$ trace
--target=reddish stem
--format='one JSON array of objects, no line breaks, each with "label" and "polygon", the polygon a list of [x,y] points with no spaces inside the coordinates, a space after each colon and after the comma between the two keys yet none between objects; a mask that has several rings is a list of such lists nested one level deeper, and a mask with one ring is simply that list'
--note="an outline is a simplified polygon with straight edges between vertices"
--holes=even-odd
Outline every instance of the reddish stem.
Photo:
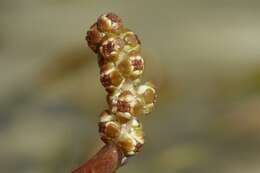
[{"label": "reddish stem", "polygon": [[120,165],[123,157],[123,155],[119,149],[113,144],[109,144],[107,145],[106,145],[95,155],[89,160],[81,166],[72,172],[73,173],[114,173]]}]

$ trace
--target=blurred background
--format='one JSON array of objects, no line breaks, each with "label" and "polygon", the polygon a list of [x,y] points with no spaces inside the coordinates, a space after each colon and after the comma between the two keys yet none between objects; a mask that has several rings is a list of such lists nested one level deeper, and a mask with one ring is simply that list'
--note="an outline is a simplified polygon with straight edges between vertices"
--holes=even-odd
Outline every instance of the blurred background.
[{"label": "blurred background", "polygon": [[68,173],[85,161],[103,145],[99,138],[97,127],[99,113],[106,107],[105,92],[99,81],[98,68],[95,54],[87,47],[84,39],[86,31],[101,13],[113,11],[121,16],[126,26],[137,33],[142,42],[142,52],[146,62],[145,74],[142,81],[153,80],[159,90],[158,102],[153,113],[142,118],[146,135],[146,143],[141,153],[129,161],[128,165],[117,171],[123,173],[148,173],[152,172],[175,173],[260,173],[260,167],[260,11],[260,1],[256,0],[239,1],[225,0],[182,0],[144,1],[134,0],[128,1],[68,0],[0,0],[0,168],[0,172],[11,173]]}]

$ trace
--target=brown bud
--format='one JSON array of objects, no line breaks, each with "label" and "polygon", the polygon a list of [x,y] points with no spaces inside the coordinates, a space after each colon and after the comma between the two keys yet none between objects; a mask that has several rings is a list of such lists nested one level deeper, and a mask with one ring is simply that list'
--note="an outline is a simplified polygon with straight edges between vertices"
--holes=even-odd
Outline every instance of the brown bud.
[{"label": "brown bud", "polygon": [[124,79],[118,70],[111,64],[105,64],[105,65],[101,67],[100,78],[100,80],[102,84],[106,89],[108,92],[112,92],[113,91],[118,87],[124,82]]},{"label": "brown bud", "polygon": [[120,124],[118,122],[112,121],[111,122],[107,122],[105,125],[105,127],[104,134],[109,138],[113,139],[118,137],[120,133]]},{"label": "brown bud", "polygon": [[117,111],[120,112],[130,112],[131,107],[130,103],[126,102],[128,101],[122,100],[118,100],[116,107],[117,107]]},{"label": "brown bud", "polygon": [[116,32],[120,30],[123,26],[123,24],[121,18],[119,18],[116,14],[112,13],[106,13],[108,14],[104,14],[99,17],[97,22],[98,28],[100,31],[105,32]]},{"label": "brown bud", "polygon": [[119,54],[122,49],[123,49],[124,45],[123,41],[118,37],[110,37],[101,44],[99,51],[102,57],[106,60],[110,61],[114,61],[118,59]]},{"label": "brown bud", "polygon": [[133,80],[137,78],[143,73],[144,67],[144,62],[143,58],[139,55],[140,54],[136,52],[132,52],[123,60],[122,60],[118,66],[118,68],[120,71],[124,76]]},{"label": "brown bud", "polygon": [[130,120],[132,117],[133,116],[137,116],[143,113],[143,106],[141,101],[136,95],[131,92],[127,90],[123,91],[122,92],[118,97],[117,100],[111,102],[113,103],[112,108],[112,112],[115,112],[117,117],[119,117]]},{"label": "brown bud", "polygon": [[102,40],[104,38],[105,34],[101,32],[97,29],[97,25],[95,23],[94,26],[93,24],[88,32],[87,31],[86,40],[87,42],[89,47],[95,52],[97,52]]},{"label": "brown bud", "polygon": [[121,126],[116,120],[115,115],[111,114],[110,111],[106,110],[102,112],[100,116],[99,129],[99,133],[100,131],[101,136],[106,136],[102,138],[106,139],[104,140],[109,139],[113,139],[118,137],[120,133],[120,130]]}]

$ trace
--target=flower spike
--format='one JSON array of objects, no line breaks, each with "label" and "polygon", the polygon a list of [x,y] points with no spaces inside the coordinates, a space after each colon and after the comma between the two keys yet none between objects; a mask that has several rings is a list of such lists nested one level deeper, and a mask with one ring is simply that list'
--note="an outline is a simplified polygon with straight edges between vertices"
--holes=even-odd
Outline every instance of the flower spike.
[{"label": "flower spike", "polygon": [[98,61],[100,69],[100,80],[107,92],[108,109],[102,112],[100,116],[99,127],[101,138],[105,143],[113,143],[121,149],[125,156],[135,155],[141,148],[144,143],[144,135],[141,124],[138,120],[138,117],[142,114],[146,114],[150,113],[155,104],[156,96],[155,86],[150,83],[140,84],[140,78],[144,70],[144,60],[140,53],[140,47],[141,43],[136,34],[123,26],[122,19],[113,13],[108,13],[100,16],[94,24],[92,25],[87,33],[86,38],[88,45],[98,56]]}]

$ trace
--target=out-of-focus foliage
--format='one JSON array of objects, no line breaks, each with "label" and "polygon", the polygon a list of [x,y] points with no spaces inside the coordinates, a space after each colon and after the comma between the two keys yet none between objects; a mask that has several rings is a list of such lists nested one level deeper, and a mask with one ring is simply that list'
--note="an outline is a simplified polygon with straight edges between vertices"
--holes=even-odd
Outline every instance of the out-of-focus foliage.
[{"label": "out-of-focus foliage", "polygon": [[231,173],[253,173],[260,172],[260,48],[260,2],[255,0],[243,1],[213,1],[207,0],[191,1],[108,1],[78,0],[73,1],[37,0],[26,0],[20,1],[0,0],[0,7],[0,142],[0,172],[17,173],[47,173],[68,172],[83,162],[102,146],[99,138],[96,124],[100,113],[106,106],[105,93],[98,79],[98,69],[95,55],[87,48],[84,40],[85,32],[101,13],[112,11],[121,16],[128,27],[138,34],[142,42],[142,50],[146,64],[144,78],[153,80],[159,88],[159,96],[155,111],[150,115],[142,118],[146,135],[146,143],[141,153],[132,159],[126,167],[122,168],[119,172],[132,173],[161,172],[168,173]]}]

